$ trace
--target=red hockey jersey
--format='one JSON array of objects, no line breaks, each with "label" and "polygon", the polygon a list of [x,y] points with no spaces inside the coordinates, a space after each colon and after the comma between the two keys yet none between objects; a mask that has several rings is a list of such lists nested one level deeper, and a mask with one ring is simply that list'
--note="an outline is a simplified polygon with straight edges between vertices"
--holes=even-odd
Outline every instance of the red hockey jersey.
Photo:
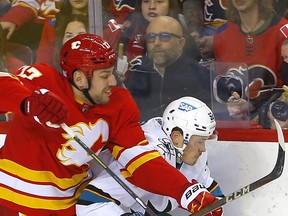
[{"label": "red hockey jersey", "polygon": [[139,123],[139,112],[136,105],[128,91],[119,87],[112,88],[112,95],[108,104],[91,106],[80,102],[75,99],[69,82],[54,69],[44,64],[22,67],[18,76],[2,72],[0,74],[1,85],[0,90],[1,105],[0,110],[8,110],[16,113],[6,138],[4,146],[0,150],[0,204],[30,216],[55,215],[69,216],[75,214],[75,203],[81,192],[92,176],[87,163],[91,158],[72,138],[61,129],[49,129],[39,124],[31,117],[21,115],[20,106],[23,99],[31,95],[32,91],[39,87],[47,89],[61,97],[69,108],[69,119],[66,123],[88,147],[92,149],[95,153],[99,153],[102,147],[106,145],[112,150],[114,155],[122,160],[127,170],[127,178],[136,185],[152,192],[163,194],[179,199],[184,191],[190,184],[180,173],[166,162],[156,150],[146,149],[147,143]]},{"label": "red hockey jersey", "polygon": [[61,0],[14,0],[11,8],[1,19],[1,21],[7,21],[15,23],[19,27],[21,27],[24,23],[33,21],[37,22],[41,22],[41,23],[54,17],[57,12],[59,11],[61,4]]},{"label": "red hockey jersey", "polygon": [[276,16],[272,21],[270,25],[266,30],[255,35],[251,35],[253,38],[253,42],[248,40],[248,35],[243,33],[238,25],[232,22],[228,22],[227,28],[220,33],[215,35],[214,40],[214,46],[215,60],[221,62],[237,62],[246,63],[249,68],[249,76],[250,82],[256,78],[262,78],[264,82],[265,87],[281,86],[282,82],[279,77],[279,69],[283,60],[281,56],[281,46],[286,37],[281,31],[288,23],[288,22],[285,18],[279,19]]}]

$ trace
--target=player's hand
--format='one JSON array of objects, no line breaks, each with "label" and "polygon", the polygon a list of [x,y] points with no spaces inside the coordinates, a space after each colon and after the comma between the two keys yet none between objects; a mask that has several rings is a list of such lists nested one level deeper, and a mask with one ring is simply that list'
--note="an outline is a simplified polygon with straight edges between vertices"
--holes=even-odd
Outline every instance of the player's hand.
[{"label": "player's hand", "polygon": [[[207,190],[204,186],[193,179],[192,181],[193,185],[186,189],[186,190],[182,196],[181,201],[181,206],[187,209],[192,213],[196,213],[205,207],[214,202],[218,199],[217,198],[207,191]],[[206,216],[221,216],[223,211],[221,207],[220,207],[205,215]]]},{"label": "player's hand", "polygon": [[16,24],[11,22],[4,21],[0,23],[4,31],[5,29],[7,32],[7,34],[6,37],[8,41],[16,30],[17,29],[17,25]]},{"label": "player's hand", "polygon": [[34,117],[35,120],[40,123],[51,127],[51,124],[58,125],[65,122],[67,120],[68,116],[68,110],[63,100],[51,92],[46,89],[36,89],[32,94],[32,95],[28,97],[22,102],[21,107],[22,111],[25,115]]}]

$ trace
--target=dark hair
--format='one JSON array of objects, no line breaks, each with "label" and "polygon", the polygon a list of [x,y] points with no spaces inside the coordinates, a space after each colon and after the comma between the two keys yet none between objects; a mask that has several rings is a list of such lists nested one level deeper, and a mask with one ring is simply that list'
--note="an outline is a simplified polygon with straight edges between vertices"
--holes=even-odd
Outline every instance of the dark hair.
[{"label": "dark hair", "polygon": [[[275,13],[275,11],[273,7],[273,1],[271,0],[258,0],[259,14],[259,18],[266,20],[270,18],[273,13]],[[238,23],[241,21],[240,18],[239,13],[235,7],[234,6],[232,0],[227,0],[227,18],[232,21]]]},{"label": "dark hair", "polygon": [[[131,23],[131,27],[135,30],[132,30],[136,32],[141,28],[141,24],[147,24],[148,26],[147,19],[146,21],[142,14],[141,3],[142,5],[142,0],[137,0],[136,4],[135,5],[135,9],[132,13]],[[170,16],[178,20],[178,15],[180,12],[180,5],[179,1],[173,0],[168,0],[169,2],[169,8],[167,16]]]},{"label": "dark hair", "polygon": [[86,15],[76,14],[72,14],[66,17],[61,18],[63,19],[57,19],[55,25],[55,31],[57,42],[60,41],[61,47],[62,45],[62,40],[64,36],[66,28],[69,23],[74,21],[78,21],[84,24],[87,31],[88,32],[89,25],[88,22],[88,18]]},{"label": "dark hair", "polygon": [[56,57],[56,62],[58,65],[59,56],[62,45],[62,43],[66,28],[69,23],[76,21],[83,23],[85,27],[87,32],[88,32],[89,26],[88,20],[88,16],[80,14],[70,14],[69,16],[63,17],[59,19],[56,19],[55,28],[56,41],[57,53],[55,57]]},{"label": "dark hair", "polygon": [[7,41],[5,32],[2,27],[0,23],[0,70],[3,71],[7,71],[7,66],[6,57],[7,51],[6,49],[7,45]]}]

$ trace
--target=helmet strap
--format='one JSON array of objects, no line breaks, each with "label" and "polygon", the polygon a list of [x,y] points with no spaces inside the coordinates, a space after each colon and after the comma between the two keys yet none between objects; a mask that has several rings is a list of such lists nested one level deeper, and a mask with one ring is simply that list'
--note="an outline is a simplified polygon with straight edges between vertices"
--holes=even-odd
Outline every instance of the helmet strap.
[{"label": "helmet strap", "polygon": [[69,80],[72,85],[77,89],[80,91],[82,91],[84,95],[89,101],[89,102],[93,104],[93,105],[96,104],[90,95],[89,92],[88,92],[91,86],[91,79],[89,78],[87,78],[88,84],[88,88],[84,89],[80,89],[71,78],[71,80]]},{"label": "helmet strap", "polygon": [[89,101],[89,102],[93,104],[93,105],[96,104],[92,98],[89,93],[89,90],[91,86],[91,79],[89,78],[87,78],[88,84],[88,88],[81,90],[85,96]]},{"label": "helmet strap", "polygon": [[181,147],[177,147],[174,145],[175,150],[176,148],[177,156],[177,162],[180,163],[178,162],[182,161],[182,157],[184,152],[184,148],[185,149],[187,145],[186,144],[182,144],[184,145],[180,148]]}]

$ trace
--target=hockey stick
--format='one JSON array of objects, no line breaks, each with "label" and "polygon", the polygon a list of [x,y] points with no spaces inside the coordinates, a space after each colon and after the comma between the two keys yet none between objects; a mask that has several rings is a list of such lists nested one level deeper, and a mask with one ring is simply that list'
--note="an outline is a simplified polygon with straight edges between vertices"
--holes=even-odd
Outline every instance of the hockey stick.
[{"label": "hockey stick", "polygon": [[114,178],[128,193],[130,195],[143,207],[148,215],[153,216],[157,216],[152,210],[151,208],[150,208],[146,205],[144,203],[127,185],[109,168],[92,150],[79,138],[76,135],[65,123],[63,123],[60,125],[62,129],[68,133],[82,148],[94,159],[110,174],[110,176]]},{"label": "hockey stick", "polygon": [[210,212],[215,209],[224,205],[227,203],[232,201],[243,196],[243,195],[247,194],[256,189],[278,178],[282,173],[284,167],[285,157],[285,146],[283,133],[281,128],[278,122],[274,118],[275,125],[277,130],[278,140],[278,155],[276,163],[273,169],[269,174],[262,178],[228,195],[221,199],[216,201],[194,214],[190,214],[190,216],[202,216]]}]

